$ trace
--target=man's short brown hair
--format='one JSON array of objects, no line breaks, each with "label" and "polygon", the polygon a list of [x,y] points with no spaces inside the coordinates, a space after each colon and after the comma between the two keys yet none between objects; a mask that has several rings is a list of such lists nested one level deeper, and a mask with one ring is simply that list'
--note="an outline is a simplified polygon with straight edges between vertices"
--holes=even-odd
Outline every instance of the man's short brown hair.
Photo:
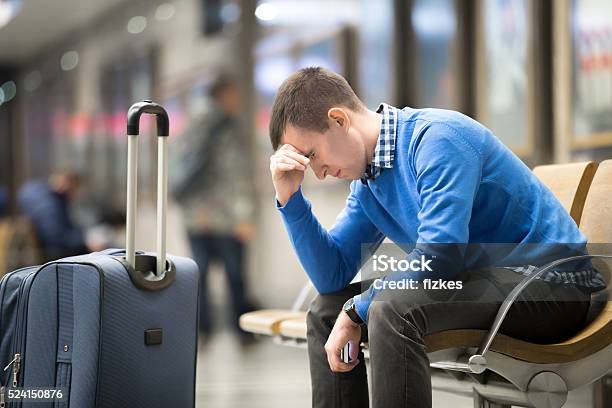
[{"label": "man's short brown hair", "polygon": [[310,67],[301,69],[287,78],[280,87],[273,104],[269,129],[271,142],[274,150],[278,149],[282,136],[288,124],[303,129],[323,132],[328,129],[327,113],[329,109],[335,106],[342,106],[354,111],[362,111],[365,107],[348,83],[341,75],[321,67]]}]

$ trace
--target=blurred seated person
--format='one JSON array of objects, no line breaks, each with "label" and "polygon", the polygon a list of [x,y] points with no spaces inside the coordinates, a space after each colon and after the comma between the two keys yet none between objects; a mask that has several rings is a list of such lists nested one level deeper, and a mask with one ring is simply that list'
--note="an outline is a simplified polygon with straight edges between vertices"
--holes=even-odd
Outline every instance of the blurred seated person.
[{"label": "blurred seated person", "polygon": [[72,221],[70,214],[70,204],[77,196],[81,182],[80,175],[70,171],[65,171],[52,174],[48,180],[37,180],[27,182],[20,190],[18,194],[18,202],[22,212],[31,222],[37,237],[44,262],[64,257],[78,255],[102,249],[97,247],[93,248],[87,245],[83,230]]},{"label": "blurred seated person", "polygon": [[[85,238],[87,243],[90,248],[118,248],[122,246],[122,239],[125,235],[125,225],[126,215],[125,210],[121,210],[105,204],[101,199],[91,198],[85,205],[90,213],[90,221],[85,228]],[[83,216],[78,218],[82,220]]]}]

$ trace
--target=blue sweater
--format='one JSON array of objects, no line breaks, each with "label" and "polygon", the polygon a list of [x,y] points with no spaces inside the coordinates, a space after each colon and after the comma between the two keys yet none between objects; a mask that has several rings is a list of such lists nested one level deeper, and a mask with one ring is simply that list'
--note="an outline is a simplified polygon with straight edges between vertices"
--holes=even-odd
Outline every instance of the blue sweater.
[{"label": "blue sweater", "polygon": [[[393,168],[386,169],[375,179],[365,185],[358,180],[352,182],[346,205],[329,231],[322,227],[311,211],[311,206],[299,189],[282,208],[277,203],[292,243],[302,264],[318,293],[331,293],[345,288],[355,276],[362,263],[362,244],[366,244],[371,254],[386,237],[399,244],[414,243],[417,247],[407,256],[418,259],[424,253],[436,253],[433,244],[466,243],[570,243],[583,244],[587,241],[562,205],[519,159],[486,128],[477,122],[457,112],[435,109],[405,109],[399,112]],[[474,258],[470,264],[457,265],[448,253],[437,257],[439,275],[451,280],[461,268],[468,268],[477,264]],[[371,288],[355,298],[358,313],[366,321],[369,304],[376,292]]]}]

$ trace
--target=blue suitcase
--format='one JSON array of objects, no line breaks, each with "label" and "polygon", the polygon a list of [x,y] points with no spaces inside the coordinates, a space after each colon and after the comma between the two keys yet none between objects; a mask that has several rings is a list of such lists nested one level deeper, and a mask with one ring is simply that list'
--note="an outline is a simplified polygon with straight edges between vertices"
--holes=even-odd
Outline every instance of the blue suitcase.
[{"label": "blue suitcase", "polygon": [[[195,403],[195,378],[197,354],[198,266],[190,259],[166,255],[165,222],[167,187],[167,151],[168,119],[163,107],[149,101],[144,101],[131,106],[128,116],[128,197],[126,250],[111,250],[58,260],[41,266],[24,268],[5,275],[0,282],[0,355],[1,371],[0,408],[7,407],[193,407]],[[143,112],[157,115],[159,153],[157,253],[134,252],[138,121]]]}]

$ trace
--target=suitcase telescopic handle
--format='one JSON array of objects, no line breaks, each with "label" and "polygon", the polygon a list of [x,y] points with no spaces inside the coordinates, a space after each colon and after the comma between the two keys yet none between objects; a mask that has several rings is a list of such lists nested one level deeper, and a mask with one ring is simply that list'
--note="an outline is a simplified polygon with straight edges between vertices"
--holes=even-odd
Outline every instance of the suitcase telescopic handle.
[{"label": "suitcase telescopic handle", "polygon": [[140,127],[140,118],[143,113],[156,115],[158,142],[157,209],[157,231],[156,248],[157,266],[155,274],[158,278],[162,277],[166,270],[166,212],[167,208],[168,156],[167,139],[169,135],[169,123],[168,114],[162,106],[149,100],[144,100],[132,105],[128,111],[127,119],[128,155],[127,190],[126,249],[126,261],[136,270],[135,236],[136,224],[137,192],[138,155],[138,138]]}]

